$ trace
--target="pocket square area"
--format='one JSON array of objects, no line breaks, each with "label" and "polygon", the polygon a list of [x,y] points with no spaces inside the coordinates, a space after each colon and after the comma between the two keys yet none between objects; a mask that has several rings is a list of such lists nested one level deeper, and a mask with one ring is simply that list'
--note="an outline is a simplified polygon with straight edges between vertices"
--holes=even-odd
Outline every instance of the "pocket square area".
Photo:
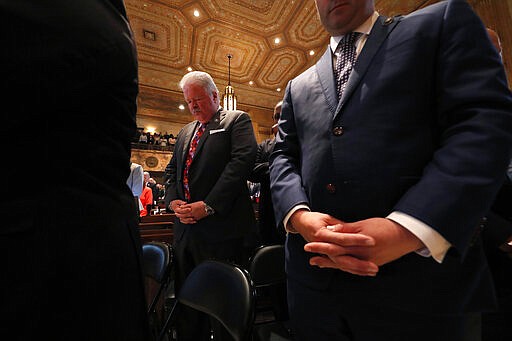
[{"label": "pocket square area", "polygon": [[210,134],[221,133],[219,132],[223,132],[226,130],[223,128],[221,129],[210,130]]}]

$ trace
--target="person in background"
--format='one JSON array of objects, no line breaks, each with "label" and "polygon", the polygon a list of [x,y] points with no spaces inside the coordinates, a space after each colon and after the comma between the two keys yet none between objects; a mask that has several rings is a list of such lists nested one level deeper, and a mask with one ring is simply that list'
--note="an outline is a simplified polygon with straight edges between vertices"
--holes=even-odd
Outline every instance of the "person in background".
[{"label": "person in background", "polygon": [[140,210],[143,208],[140,199],[143,189],[143,181],[144,183],[143,174],[143,170],[142,166],[136,163],[130,162],[130,174],[127,180],[127,185],[131,190],[134,197],[136,209],[136,216],[139,217],[140,215]]},{"label": "person in background", "polygon": [[[0,280],[0,340],[149,340],[149,328],[146,309],[140,242],[133,195],[126,183],[130,170],[131,140],[136,130],[136,100],[138,92],[137,63],[135,44],[122,0],[54,1],[25,0],[21,1],[0,1],[0,39],[2,43],[1,64],[2,136],[8,137],[2,156],[9,162],[8,172],[22,179],[38,179],[28,196],[15,189],[16,183],[5,181],[1,191],[0,262],[2,273]],[[24,131],[37,141],[37,148],[27,140],[16,140],[14,134]]]},{"label": "person in background", "polygon": [[155,200],[159,200],[164,199],[165,193],[165,187],[161,184],[157,184],[156,186],[158,190],[158,194]]},{"label": "person in background", "polygon": [[152,189],[148,186],[144,186],[143,189],[140,199],[142,208],[140,211],[140,217],[150,215],[150,211],[152,207],[154,202],[153,199],[153,193]]},{"label": "person in background", "polygon": [[[154,178],[149,178],[147,186],[151,188],[153,196],[153,200],[156,201],[158,198],[158,194],[159,190],[158,189],[156,180],[152,179]],[[154,202],[153,203],[154,205]]]},{"label": "person in background", "polygon": [[136,132],[132,139],[132,142],[137,143],[139,142],[140,138],[140,137],[142,134],[143,129],[137,128]]},{"label": "person in background", "polygon": [[172,133],[169,136],[168,143],[169,141],[169,145],[174,146],[176,142],[176,139]]},{"label": "person in background", "polygon": [[[254,248],[255,228],[255,220],[246,182],[255,160],[257,146],[250,117],[247,113],[240,111],[228,111],[219,106],[219,92],[212,77],[205,72],[193,71],[185,75],[179,83],[194,120],[181,129],[177,137],[174,153],[165,171],[165,184],[166,188],[165,205],[175,212],[176,220],[174,225],[175,277],[175,286],[178,296],[182,284],[190,272],[204,260],[212,259],[232,262],[242,266],[246,265],[250,254]],[[177,331],[178,339],[195,341],[210,340],[210,324],[205,316],[190,309],[183,309],[177,320]],[[232,340],[219,323],[212,323],[214,340]]]},{"label": "person in background", "polygon": [[281,229],[277,229],[270,190],[269,158],[274,148],[275,142],[275,136],[281,111],[282,101],[280,101],[275,105],[272,117],[274,122],[272,129],[273,137],[263,141],[258,145],[255,164],[249,180],[254,183],[259,183],[258,212],[258,229],[260,242],[264,245],[284,244],[285,235]]},{"label": "person in background", "polygon": [[442,1],[404,16],[386,18],[376,13],[374,0],[315,0],[322,24],[331,35],[330,43],[325,53],[316,64],[289,82],[284,96],[276,143],[271,158],[271,189],[277,221],[287,229],[286,256],[290,316],[297,340],[479,340],[481,336],[481,312],[495,306],[494,289],[482,246],[479,229],[503,181],[512,150],[512,98],[500,58],[488,38],[483,24],[465,0]]},{"label": "person in background", "polygon": [[140,136],[139,137],[138,143],[147,144],[148,142],[148,138],[146,134],[147,133],[142,132]]},{"label": "person in background", "polygon": [[144,181],[144,187],[149,186],[150,173],[148,171],[144,171],[143,173]]}]

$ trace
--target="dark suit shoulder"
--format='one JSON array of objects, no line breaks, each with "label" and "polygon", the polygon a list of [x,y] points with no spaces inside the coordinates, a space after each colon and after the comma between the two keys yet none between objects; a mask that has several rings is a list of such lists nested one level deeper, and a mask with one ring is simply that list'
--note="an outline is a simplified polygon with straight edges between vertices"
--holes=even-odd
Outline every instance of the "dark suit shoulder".
[{"label": "dark suit shoulder", "polygon": [[220,110],[219,118],[221,121],[226,120],[236,120],[240,118],[241,117],[246,117],[250,119],[250,118],[249,114],[243,111],[237,110],[227,110],[221,109],[223,110]]}]

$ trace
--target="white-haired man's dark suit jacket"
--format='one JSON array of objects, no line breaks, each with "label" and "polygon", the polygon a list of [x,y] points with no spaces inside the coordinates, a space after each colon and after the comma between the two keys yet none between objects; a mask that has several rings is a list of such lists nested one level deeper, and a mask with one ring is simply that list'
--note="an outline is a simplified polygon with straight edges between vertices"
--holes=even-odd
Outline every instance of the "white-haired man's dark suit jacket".
[{"label": "white-haired man's dark suit jacket", "polygon": [[[178,293],[183,282],[193,268],[206,259],[213,259],[232,262],[243,265],[247,262],[256,241],[256,223],[247,185],[247,180],[255,161],[257,146],[249,114],[241,111],[227,111],[219,109],[207,125],[205,130],[199,141],[189,172],[190,202],[203,201],[215,210],[214,214],[199,220],[193,224],[183,224],[177,218],[174,225],[175,285]],[[178,134],[172,158],[166,169],[166,189],[165,203],[168,208],[170,202],[177,199],[186,201],[183,184],[183,173],[190,143],[199,122],[193,121],[185,126]],[[209,339],[209,326],[203,317],[192,311],[183,310],[178,322],[178,331],[183,339],[198,340]],[[213,329],[221,332],[214,324]]]},{"label": "white-haired man's dark suit jacket", "polygon": [[[215,210],[215,214],[190,225],[182,224],[177,220],[174,226],[174,238],[177,243],[185,231],[197,235],[201,240],[214,242],[244,236],[250,232],[254,232],[255,224],[254,213],[248,192],[247,179],[253,166],[256,155],[257,146],[249,114],[239,111],[229,111],[219,110],[208,124],[205,131],[198,143],[196,153],[189,172],[189,185],[192,202],[203,200]],[[191,138],[199,121],[193,121],[185,126],[178,135],[172,159],[166,169],[166,207],[172,200],[179,199],[186,201],[183,186],[183,172]]]}]

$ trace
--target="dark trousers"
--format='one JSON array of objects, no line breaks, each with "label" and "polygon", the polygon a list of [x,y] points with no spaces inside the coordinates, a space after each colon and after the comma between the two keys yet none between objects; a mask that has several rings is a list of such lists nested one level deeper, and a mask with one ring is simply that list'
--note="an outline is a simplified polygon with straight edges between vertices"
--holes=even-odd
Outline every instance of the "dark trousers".
[{"label": "dark trousers", "polygon": [[[208,243],[203,241],[199,241],[189,234],[185,232],[181,239],[174,244],[175,261],[175,285],[177,296],[185,280],[192,270],[203,261],[208,260],[217,260],[230,262],[238,265],[245,266],[248,259],[248,253],[244,244],[244,238],[239,238],[213,243]],[[192,309],[186,307],[182,307],[176,321],[177,337],[179,341],[189,340],[194,341],[210,340],[211,331],[213,330],[215,341],[229,341],[233,340],[226,330],[217,321],[212,321],[204,314]]]},{"label": "dark trousers", "polygon": [[[377,340],[384,341],[435,341],[481,341],[481,314],[477,313],[459,314],[443,314],[435,315],[416,312],[403,311],[386,306],[382,306],[377,302],[365,302],[348,292],[340,292],[335,289],[328,289],[324,291],[317,291],[292,280],[288,281],[288,299],[292,326],[296,341],[373,341]],[[407,297],[402,297],[398,299],[407,299]]]}]

